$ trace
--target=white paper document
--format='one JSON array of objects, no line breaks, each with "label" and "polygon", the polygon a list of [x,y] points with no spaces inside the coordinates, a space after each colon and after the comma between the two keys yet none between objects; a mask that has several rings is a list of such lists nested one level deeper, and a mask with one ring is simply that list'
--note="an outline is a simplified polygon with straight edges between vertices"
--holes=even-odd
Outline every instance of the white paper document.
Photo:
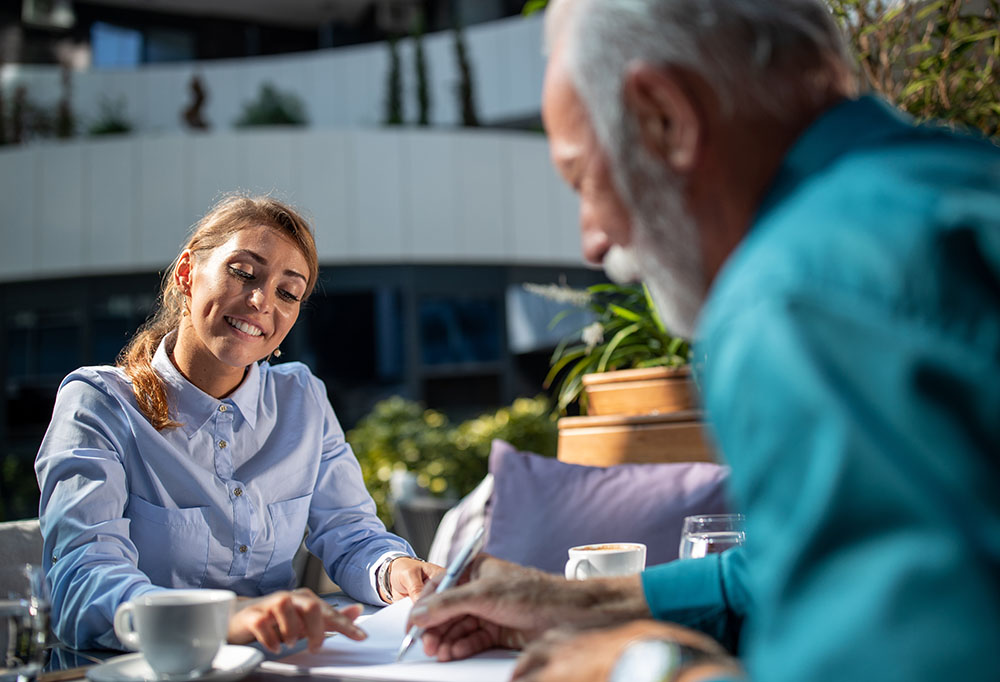
[{"label": "white paper document", "polygon": [[440,663],[424,654],[420,642],[415,642],[401,663],[394,662],[405,634],[405,623],[413,602],[407,598],[388,606],[371,616],[358,618],[357,624],[369,635],[365,641],[357,642],[340,635],[328,637],[319,651],[314,654],[304,651],[279,660],[262,663],[262,668],[271,672],[286,673],[307,672],[311,675],[346,676],[365,679],[427,682],[508,682],[515,666],[516,652],[498,650],[484,653],[466,660]]}]

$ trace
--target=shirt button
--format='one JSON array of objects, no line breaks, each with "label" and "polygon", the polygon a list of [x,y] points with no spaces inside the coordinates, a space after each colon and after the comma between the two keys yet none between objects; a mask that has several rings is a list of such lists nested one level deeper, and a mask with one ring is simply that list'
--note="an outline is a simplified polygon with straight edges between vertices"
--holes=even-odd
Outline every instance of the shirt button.
[{"label": "shirt button", "polygon": [[234,496],[238,497],[242,496],[243,492],[242,488],[236,487],[233,492]]},{"label": "shirt button", "polygon": [[57,561],[58,560],[56,555],[52,555],[51,560],[52,558],[52,563],[56,563]]},{"label": "shirt button", "polygon": [[241,545],[239,548],[239,552],[241,553],[245,553],[249,550],[248,549],[247,545]]},{"label": "shirt button", "polygon": [[220,404],[218,408],[218,411],[223,413],[228,411],[228,406],[224,404]]},{"label": "shirt button", "polygon": [[225,449],[228,445],[227,441],[223,440],[218,441],[218,447],[221,449]]}]

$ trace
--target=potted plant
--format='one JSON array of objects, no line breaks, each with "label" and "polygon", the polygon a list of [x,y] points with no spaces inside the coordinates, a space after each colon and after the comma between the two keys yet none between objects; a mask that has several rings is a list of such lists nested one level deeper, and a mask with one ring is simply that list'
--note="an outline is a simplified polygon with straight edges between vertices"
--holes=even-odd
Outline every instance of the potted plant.
[{"label": "potted plant", "polygon": [[[579,399],[581,411],[591,415],[627,414],[631,415],[660,414],[692,409],[695,404],[689,369],[690,346],[685,339],[670,334],[655,311],[645,287],[638,285],[599,284],[580,290],[558,285],[525,284],[525,288],[530,292],[589,311],[595,320],[568,337],[556,347],[550,361],[551,368],[544,382],[546,388],[555,387],[558,409],[564,413],[573,402]],[[551,321],[553,326],[573,309],[569,308]]]},{"label": "potted plant", "polygon": [[553,326],[577,307],[589,311],[594,320],[560,343],[553,353],[545,385],[555,387],[558,407],[562,413],[577,399],[585,416],[563,416],[558,422],[558,459],[571,463],[604,466],[627,462],[714,461],[714,451],[705,438],[689,369],[690,345],[685,339],[669,334],[656,312],[645,287],[637,285],[598,284],[579,291],[565,286],[526,284],[528,291],[572,306],[552,320]]}]

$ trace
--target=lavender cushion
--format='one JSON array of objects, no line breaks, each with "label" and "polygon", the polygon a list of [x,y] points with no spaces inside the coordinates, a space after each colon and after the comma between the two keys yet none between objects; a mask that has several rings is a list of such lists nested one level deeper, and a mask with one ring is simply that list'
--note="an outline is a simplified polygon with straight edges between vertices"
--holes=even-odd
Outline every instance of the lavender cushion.
[{"label": "lavender cushion", "polygon": [[729,468],[710,463],[626,464],[605,468],[568,464],[555,459],[520,451],[502,440],[494,440],[488,466],[494,478],[494,489],[489,513],[488,536],[485,551],[497,557],[561,574],[567,560],[567,549],[575,545],[616,542],[638,542],[647,545],[647,567],[677,559],[682,520],[686,515],[728,512],[724,491]]}]

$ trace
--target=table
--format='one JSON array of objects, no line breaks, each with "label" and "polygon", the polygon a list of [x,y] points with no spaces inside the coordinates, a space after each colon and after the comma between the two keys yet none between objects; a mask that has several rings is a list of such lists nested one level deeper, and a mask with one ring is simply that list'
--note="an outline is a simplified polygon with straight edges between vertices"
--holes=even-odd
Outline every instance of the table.
[{"label": "table", "polygon": [[[115,650],[76,650],[57,642],[49,648],[48,659],[37,682],[65,682],[85,679],[86,670],[110,658],[127,653]],[[245,678],[245,682],[288,682],[293,679],[300,680],[314,677],[307,674],[283,674],[258,669]],[[328,603],[338,608],[356,603],[342,592],[319,595]],[[276,655],[263,650],[267,660],[276,660],[304,650],[306,644],[304,639],[294,647],[286,647]],[[324,682],[373,682],[370,678],[363,680],[346,677],[316,676],[314,679]],[[378,611],[381,607],[364,604],[363,615],[370,615]]]}]

